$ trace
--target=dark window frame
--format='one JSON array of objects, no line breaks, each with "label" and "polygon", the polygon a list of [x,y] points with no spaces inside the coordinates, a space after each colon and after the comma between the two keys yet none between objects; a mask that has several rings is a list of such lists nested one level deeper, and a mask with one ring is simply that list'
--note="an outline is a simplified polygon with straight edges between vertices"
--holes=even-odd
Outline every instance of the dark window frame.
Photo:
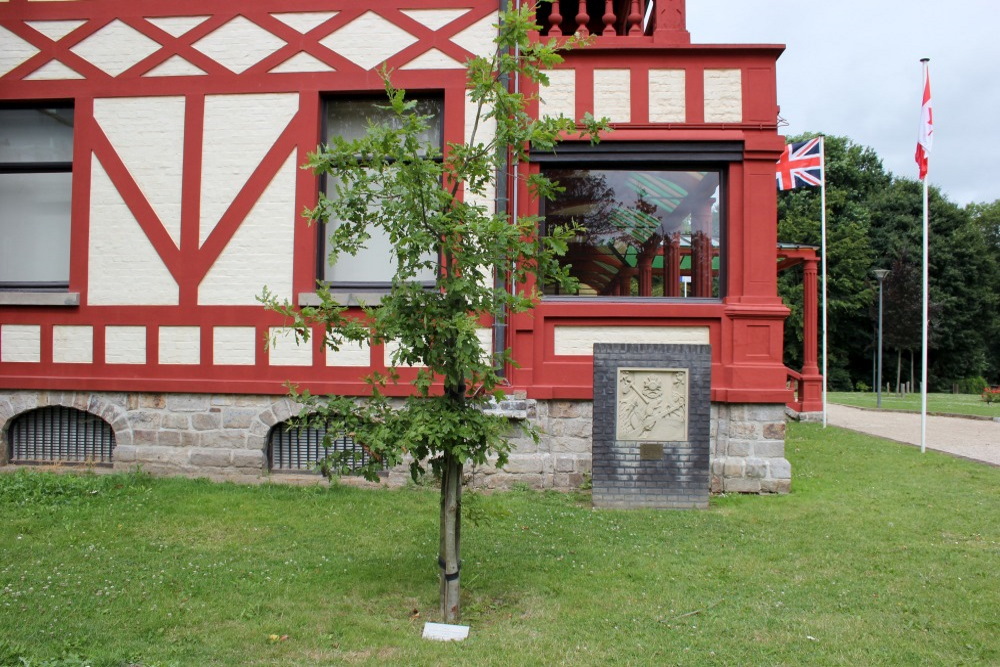
[{"label": "dark window frame", "polygon": [[[718,296],[703,297],[637,296],[609,295],[588,296],[557,294],[543,294],[544,301],[626,302],[719,303],[726,297],[729,249],[729,172],[732,164],[743,161],[743,142],[622,142],[614,143],[609,141],[598,145],[586,143],[564,143],[554,152],[532,152],[530,161],[539,165],[543,174],[548,169],[584,169],[625,171],[630,168],[642,170],[697,171],[715,172],[718,176],[719,200],[719,251]],[[540,234],[546,234],[546,208],[550,203],[543,199],[539,206],[542,219]]]},{"label": "dark window frame", "polygon": [[[391,286],[391,281],[330,281],[326,276],[329,255],[327,244],[326,224],[318,224],[317,229],[317,247],[315,273],[317,283],[336,293],[347,291],[361,293],[367,292],[381,294],[387,292]],[[324,144],[330,136],[328,105],[340,101],[349,101],[353,102],[366,101],[387,106],[389,102],[384,93],[367,92],[347,94],[343,93],[323,95],[320,100],[321,136]],[[425,91],[407,92],[407,100],[438,100],[440,104],[440,115],[438,119],[441,141],[439,148],[439,154],[434,160],[439,163],[443,161],[443,151],[445,147],[445,125],[444,121],[446,100],[444,91]],[[425,281],[421,284],[427,289],[434,288],[434,281]],[[319,191],[325,191],[321,176],[316,181]]]},{"label": "dark window frame", "polygon": [[[67,161],[9,162],[0,161],[0,174],[39,174],[66,173],[70,174],[72,188],[73,158]],[[69,109],[75,111],[75,105],[72,99],[58,99],[56,100],[24,100],[0,102],[0,111],[16,110]],[[69,278],[65,281],[0,281],[0,291],[20,291],[24,290],[37,291],[66,292],[69,288]],[[72,236],[72,191],[70,195],[71,201],[69,222],[67,232]],[[76,140],[76,121],[74,112],[73,138],[74,148]],[[68,247],[71,242],[71,237],[67,242]],[[67,275],[71,267],[67,265]],[[71,156],[75,149],[71,149]]]}]

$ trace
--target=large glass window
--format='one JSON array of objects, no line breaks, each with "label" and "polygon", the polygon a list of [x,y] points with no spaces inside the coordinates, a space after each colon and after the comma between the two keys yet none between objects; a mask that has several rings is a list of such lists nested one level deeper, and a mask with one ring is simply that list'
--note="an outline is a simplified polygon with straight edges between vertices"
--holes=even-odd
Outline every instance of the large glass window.
[{"label": "large glass window", "polygon": [[[545,229],[576,225],[577,231],[562,262],[570,266],[571,273],[580,283],[573,296],[719,298],[723,253],[721,185],[721,171],[644,168],[591,168],[555,166],[544,170],[545,175],[554,180],[564,189],[554,200],[544,203]],[[546,294],[560,294],[555,286],[545,286]]]},{"label": "large glass window", "polygon": [[0,108],[0,287],[67,287],[69,278],[71,179],[73,144],[73,112],[71,108]]},{"label": "large glass window", "polygon": [[[394,253],[387,236],[379,230],[373,230],[364,250],[353,256],[345,253],[338,254],[335,263],[331,265],[328,260],[330,252],[328,235],[322,227],[323,241],[320,245],[321,252],[319,277],[333,286],[340,287],[378,288],[389,286],[395,271]],[[337,135],[350,140],[362,138],[371,124],[398,126],[399,120],[391,110],[384,108],[387,103],[384,97],[383,98],[350,99],[332,98],[325,102],[325,131],[327,140]],[[433,117],[424,135],[420,137],[422,143],[443,147],[443,100],[439,97],[416,98],[418,114]],[[323,187],[327,196],[335,196],[336,175],[325,176]],[[433,284],[436,275],[429,269],[420,279],[429,284]],[[337,220],[331,220],[328,224],[337,225]]]}]

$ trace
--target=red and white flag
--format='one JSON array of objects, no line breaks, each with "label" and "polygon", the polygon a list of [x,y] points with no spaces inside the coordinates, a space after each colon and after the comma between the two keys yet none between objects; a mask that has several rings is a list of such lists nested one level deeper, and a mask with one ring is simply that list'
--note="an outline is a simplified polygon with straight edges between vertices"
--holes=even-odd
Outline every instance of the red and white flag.
[{"label": "red and white flag", "polygon": [[924,180],[928,172],[929,158],[933,141],[933,120],[931,94],[928,69],[925,62],[924,71],[924,81],[920,121],[915,159],[919,169],[919,180]]}]

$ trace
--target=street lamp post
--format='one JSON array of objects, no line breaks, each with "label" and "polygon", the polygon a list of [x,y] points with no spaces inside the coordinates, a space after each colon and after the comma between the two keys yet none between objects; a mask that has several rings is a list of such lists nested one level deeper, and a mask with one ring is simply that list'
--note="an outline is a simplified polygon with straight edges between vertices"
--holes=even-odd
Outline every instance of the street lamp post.
[{"label": "street lamp post", "polygon": [[882,392],[882,366],[883,338],[883,284],[884,280],[891,271],[884,269],[875,269],[873,272],[878,281],[879,287],[878,328],[877,376],[877,408],[881,408]]}]

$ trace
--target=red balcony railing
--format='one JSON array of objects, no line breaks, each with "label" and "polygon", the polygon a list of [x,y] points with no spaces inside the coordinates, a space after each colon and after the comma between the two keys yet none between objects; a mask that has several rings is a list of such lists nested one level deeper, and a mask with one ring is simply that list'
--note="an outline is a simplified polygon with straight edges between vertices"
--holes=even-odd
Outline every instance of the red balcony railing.
[{"label": "red balcony railing", "polygon": [[554,36],[577,34],[582,36],[609,37],[614,36],[638,37],[669,34],[687,36],[684,17],[684,0],[558,0],[552,3],[540,2],[536,11],[536,18],[543,35]]}]

